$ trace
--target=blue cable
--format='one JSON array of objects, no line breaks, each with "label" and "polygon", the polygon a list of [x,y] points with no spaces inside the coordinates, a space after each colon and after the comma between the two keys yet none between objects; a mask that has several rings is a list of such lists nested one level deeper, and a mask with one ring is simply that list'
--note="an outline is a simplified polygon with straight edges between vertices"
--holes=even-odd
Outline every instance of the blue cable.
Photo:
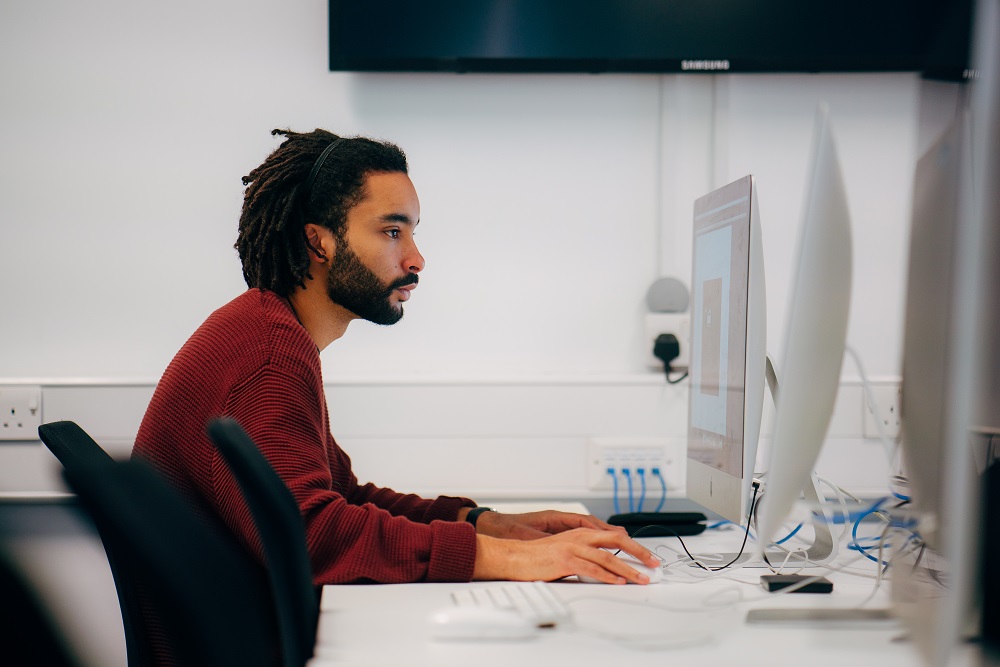
[{"label": "blue cable", "polygon": [[857,533],[860,525],[864,518],[878,511],[888,498],[882,498],[877,501],[865,512],[861,514],[854,524],[852,530],[852,541],[848,548],[856,550],[868,559],[881,565],[887,565],[889,564],[869,554],[868,551],[875,547],[865,547],[860,544]]},{"label": "blue cable", "polygon": [[626,467],[622,467],[622,471],[627,481],[628,485],[629,507],[629,512],[635,512],[634,501],[633,487],[630,468]]},{"label": "blue cable", "polygon": [[614,467],[609,467],[606,472],[611,476],[613,484],[613,496],[614,510],[615,514],[620,514],[619,500],[618,495],[618,482]]},{"label": "blue cable", "polygon": [[853,523],[871,512],[868,510],[864,510],[859,512],[849,512],[846,518],[842,513],[838,513],[830,518],[828,518],[823,515],[817,515],[818,519],[826,523],[837,525],[849,523]]},{"label": "blue cable", "polygon": [[667,494],[667,489],[663,475],[658,467],[653,467],[651,473],[657,477],[661,485],[661,498],[654,512],[660,512],[665,502]]},{"label": "blue cable", "polygon": [[[872,546],[867,547],[859,545],[851,544],[847,546],[849,550],[856,551],[860,553],[865,553],[871,550],[877,550],[877,544]],[[890,549],[893,545],[889,542],[885,542],[882,549]]]},{"label": "blue cable", "polygon": [[[882,498],[875,503],[867,512],[860,516],[853,526],[852,533],[852,543],[847,547],[858,552],[870,560],[885,566],[890,566],[889,562],[881,561],[868,552],[876,549],[882,537],[866,537],[858,538],[857,532],[861,522],[865,517],[879,510],[889,498]],[[916,525],[914,521],[901,522],[893,520],[890,525],[899,528],[910,528]],[[859,540],[875,540],[877,544],[867,547],[862,545]],[[915,539],[920,539],[918,533],[913,533],[906,542],[907,543]],[[885,543],[882,548],[888,548],[891,544]],[[898,494],[893,493],[893,495],[898,497]]]},{"label": "blue cable", "polygon": [[641,490],[638,505],[637,511],[641,513],[643,511],[643,507],[645,499],[646,491],[646,486],[645,469],[641,467],[636,470],[640,478],[641,486]]},{"label": "blue cable", "polygon": [[[804,524],[800,523],[787,535],[779,540],[774,542],[773,544],[778,545],[782,544],[796,535],[802,528]],[[706,526],[706,530],[717,529],[725,525],[732,524],[733,522],[726,520],[721,520]],[[749,528],[745,526],[739,526],[737,527],[746,531]],[[756,539],[754,534],[750,533],[751,538]]]},{"label": "blue cable", "polygon": [[787,536],[778,541],[774,542],[775,545],[780,545],[787,541],[796,535],[800,531],[804,524],[800,522]]}]

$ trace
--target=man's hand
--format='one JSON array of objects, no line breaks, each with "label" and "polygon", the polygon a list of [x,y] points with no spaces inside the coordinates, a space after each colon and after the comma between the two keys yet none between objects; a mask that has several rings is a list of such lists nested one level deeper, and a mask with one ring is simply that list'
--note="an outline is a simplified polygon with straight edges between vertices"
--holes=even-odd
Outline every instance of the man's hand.
[{"label": "man's hand", "polygon": [[651,552],[627,536],[624,531],[587,528],[578,528],[534,540],[499,539],[481,534],[477,536],[477,552],[473,577],[478,580],[492,580],[496,579],[526,581],[538,580],[551,581],[574,575],[586,576],[606,583],[617,584],[634,583],[645,584],[649,582],[648,578],[630,567],[624,560],[613,555],[612,551],[621,550],[649,567],[658,567],[661,563]]},{"label": "man's hand", "polygon": [[536,512],[513,514],[506,514],[494,512],[485,512],[479,515],[476,524],[477,534],[506,539],[527,540],[539,539],[579,528],[607,531],[625,534],[624,528],[612,526],[592,516],[587,515],[548,510]]}]

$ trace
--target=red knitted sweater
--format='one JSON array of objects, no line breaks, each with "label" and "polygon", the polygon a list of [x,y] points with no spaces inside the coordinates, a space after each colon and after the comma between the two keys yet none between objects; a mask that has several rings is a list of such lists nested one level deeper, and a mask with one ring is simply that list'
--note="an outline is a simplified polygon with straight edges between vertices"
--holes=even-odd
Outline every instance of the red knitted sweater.
[{"label": "red knitted sweater", "polygon": [[157,386],[138,433],[132,455],[151,461],[203,514],[220,519],[263,561],[263,553],[247,506],[233,477],[204,430],[209,419],[224,415],[238,420],[295,496],[303,515],[316,585],[355,582],[469,581],[472,577],[476,546],[474,526],[455,520],[460,507],[475,505],[468,499],[445,497],[429,500],[358,482],[349,458],[332,437],[317,348],[285,300],[266,290],[251,289],[213,313],[178,352]]}]

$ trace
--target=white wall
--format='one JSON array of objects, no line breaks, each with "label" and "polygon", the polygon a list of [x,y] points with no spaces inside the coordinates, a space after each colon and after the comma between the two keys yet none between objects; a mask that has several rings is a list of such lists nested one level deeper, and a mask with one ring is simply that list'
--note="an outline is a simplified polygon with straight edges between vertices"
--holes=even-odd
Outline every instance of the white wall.
[{"label": "white wall", "polygon": [[273,2],[168,3],[153,7],[128,2],[4,4],[0,78],[4,92],[2,216],[6,238],[0,257],[5,283],[19,285],[5,309],[0,376],[158,376],[174,352],[204,316],[244,288],[233,244],[242,193],[240,179],[279,143],[268,134],[274,126],[368,134],[393,139],[408,152],[422,204],[421,246],[429,264],[404,324],[386,331],[360,325],[324,357],[332,373],[536,373],[634,370],[640,366],[639,333],[644,288],[655,278],[657,79],[648,77],[362,76],[327,72],[325,1],[287,5]]},{"label": "white wall", "polygon": [[[146,396],[172,355],[207,314],[244,289],[233,244],[242,194],[240,179],[274,148],[273,126],[367,134],[396,140],[407,152],[423,209],[418,241],[429,263],[402,323],[389,329],[358,323],[323,356],[326,382],[368,382],[385,389],[371,399],[385,405],[399,379],[421,393],[444,380],[464,386],[471,403],[491,401],[496,383],[545,384],[555,405],[571,404],[573,383],[594,387],[613,406],[616,385],[660,389],[651,378],[642,333],[645,289],[659,274],[689,279],[692,199],[749,171],[758,177],[764,232],[772,351],[780,347],[814,111],[819,100],[828,101],[841,153],[854,221],[855,285],[849,338],[875,377],[898,380],[901,312],[912,169],[918,150],[948,122],[957,92],[952,85],[926,85],[910,74],[766,76],[486,75],[364,75],[327,72],[325,0],[280,3],[269,0],[157,3],[51,0],[0,4],[0,283],[5,287],[0,317],[0,379],[61,387],[68,378],[115,379]],[[669,408],[682,423],[657,420],[565,435],[683,435],[683,409]],[[394,443],[440,435],[429,411],[415,414]],[[515,400],[491,413],[515,438],[531,438]],[[0,446],[9,472],[37,465],[13,446]],[[127,440],[140,415],[131,408],[121,429],[100,435]],[[489,440],[496,427],[472,425],[466,437]],[[410,470],[415,488],[434,488],[424,470]],[[547,474],[555,478],[561,455],[552,454]],[[82,423],[105,417],[75,408]],[[484,446],[472,460],[488,461],[490,448]],[[508,488],[498,480],[481,480],[487,487]]]}]

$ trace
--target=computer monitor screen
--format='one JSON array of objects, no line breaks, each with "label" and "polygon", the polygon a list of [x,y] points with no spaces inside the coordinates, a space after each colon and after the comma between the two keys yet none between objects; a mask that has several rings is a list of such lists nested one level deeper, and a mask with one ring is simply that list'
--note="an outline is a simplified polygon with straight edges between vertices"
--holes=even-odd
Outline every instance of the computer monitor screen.
[{"label": "computer monitor screen", "polygon": [[703,196],[695,201],[692,282],[692,320],[689,375],[689,420],[687,454],[687,497],[732,522],[745,523],[748,518],[751,483],[755,466],[765,383],[766,316],[762,242],[755,183],[750,175]]},{"label": "computer monitor screen", "polygon": [[765,549],[774,538],[801,493],[813,487],[812,473],[826,434],[838,391],[848,323],[852,274],[852,248],[847,198],[827,109],[822,104],[816,114],[811,163],[788,310],[782,357],[777,369],[779,384],[773,434],[762,502],[757,510],[759,547]]}]

